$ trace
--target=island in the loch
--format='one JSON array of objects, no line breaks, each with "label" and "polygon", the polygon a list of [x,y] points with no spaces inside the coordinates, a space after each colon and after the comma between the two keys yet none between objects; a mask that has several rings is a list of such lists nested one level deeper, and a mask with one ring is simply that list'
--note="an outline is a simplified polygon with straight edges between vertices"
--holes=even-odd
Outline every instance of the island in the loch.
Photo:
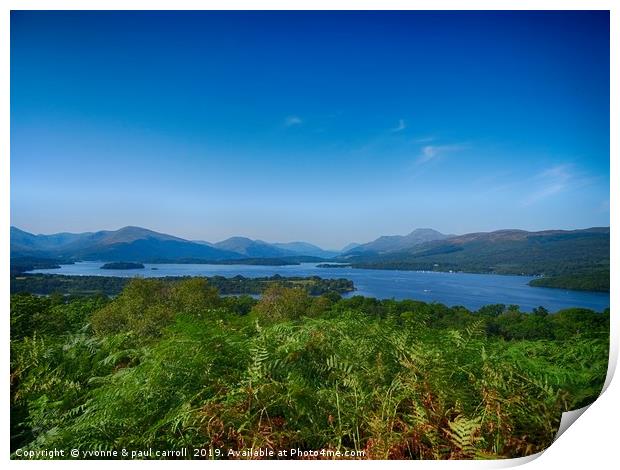
[{"label": "island in the loch", "polygon": [[146,267],[142,263],[130,262],[111,262],[103,265],[100,269],[118,270],[133,269],[143,269]]}]

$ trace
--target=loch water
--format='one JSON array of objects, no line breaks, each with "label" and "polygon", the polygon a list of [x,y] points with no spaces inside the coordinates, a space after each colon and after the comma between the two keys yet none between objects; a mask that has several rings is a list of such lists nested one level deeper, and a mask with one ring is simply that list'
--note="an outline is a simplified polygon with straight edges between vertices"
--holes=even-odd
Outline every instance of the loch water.
[{"label": "loch water", "polygon": [[541,305],[552,312],[568,307],[581,307],[601,311],[609,306],[609,293],[590,292],[548,288],[532,287],[527,284],[533,277],[524,276],[436,272],[359,269],[348,267],[317,268],[317,263],[303,263],[299,265],[276,266],[196,264],[145,264],[145,269],[117,270],[100,269],[104,262],[87,261],[63,266],[59,269],[39,269],[30,272],[47,274],[133,277],[198,276],[216,276],[232,277],[239,275],[246,277],[268,277],[277,274],[283,276],[319,276],[323,278],[346,278],[354,282],[357,291],[347,295],[361,295],[378,298],[413,299],[429,302],[439,302],[449,306],[460,305],[473,310],[489,304],[517,304],[526,312]]}]

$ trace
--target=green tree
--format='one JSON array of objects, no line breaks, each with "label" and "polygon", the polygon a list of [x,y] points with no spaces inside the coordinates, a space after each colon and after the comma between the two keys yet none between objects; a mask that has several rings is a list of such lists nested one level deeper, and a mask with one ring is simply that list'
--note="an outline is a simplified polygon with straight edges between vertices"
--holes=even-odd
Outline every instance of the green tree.
[{"label": "green tree", "polygon": [[170,295],[172,302],[172,306],[175,312],[193,315],[200,315],[205,313],[208,309],[217,307],[222,304],[217,288],[211,286],[206,278],[198,277],[191,278],[179,281],[174,284],[171,290]]},{"label": "green tree", "polygon": [[[100,336],[130,331],[145,333],[149,332],[149,336],[153,335],[157,336],[162,332],[157,329],[165,325],[164,318],[171,319],[172,314],[164,314],[163,306],[167,303],[169,295],[169,285],[160,280],[152,279],[134,278],[127,285],[120,295],[105,307],[94,314],[91,319],[93,329]],[[149,326],[150,321],[153,325]]]},{"label": "green tree", "polygon": [[274,322],[292,319],[298,319],[306,315],[311,304],[311,299],[305,290],[298,288],[288,288],[275,284],[266,289],[263,293],[260,300],[251,311],[260,318],[269,322]]}]

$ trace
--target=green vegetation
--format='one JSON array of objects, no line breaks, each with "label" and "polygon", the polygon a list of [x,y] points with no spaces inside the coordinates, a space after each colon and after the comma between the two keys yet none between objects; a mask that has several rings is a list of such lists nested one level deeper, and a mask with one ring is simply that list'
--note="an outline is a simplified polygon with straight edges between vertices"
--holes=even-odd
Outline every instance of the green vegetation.
[{"label": "green vegetation", "polygon": [[610,282],[609,269],[602,269],[589,272],[584,272],[577,274],[568,274],[559,276],[543,277],[534,279],[528,284],[535,287],[541,287],[560,288],[576,290],[610,292]]},{"label": "green vegetation", "polygon": [[560,231],[538,232],[506,231],[464,235],[418,245],[408,250],[383,254],[373,253],[356,254],[342,258],[357,268],[438,271],[460,271],[474,273],[514,274],[519,275],[542,275],[554,281],[538,280],[531,285],[552,287],[547,282],[553,283],[553,287],[586,290],[602,290],[609,291],[609,265],[610,241],[608,228],[591,229],[565,232]]},{"label": "green vegetation", "polygon": [[199,277],[173,281],[135,278],[113,300],[103,296],[72,298],[60,296],[39,297],[23,293],[11,296],[11,452],[46,448],[92,450],[189,449],[189,455],[228,458],[227,451],[251,448],[319,450],[363,450],[365,458],[423,458],[427,459],[515,457],[535,453],[550,445],[558,428],[561,412],[591,403],[599,394],[607,372],[609,312],[597,313],[584,309],[570,309],[551,314],[541,308],[524,315],[516,306],[490,305],[475,312],[439,304],[354,297],[346,300],[332,292],[314,298],[299,286],[291,288],[272,282],[259,301],[246,297],[221,297],[212,283]]},{"label": "green vegetation", "polygon": [[111,262],[103,265],[100,269],[120,270],[125,269],[143,269],[145,268],[142,263],[126,262]]},{"label": "green vegetation", "polygon": [[[41,295],[57,294],[70,295],[89,295],[98,294],[113,296],[118,295],[131,279],[113,276],[75,276],[44,274],[26,274],[24,275],[11,277],[11,293],[31,293]],[[354,291],[354,285],[352,281],[345,279],[324,279],[316,276],[308,277],[284,277],[276,275],[270,277],[248,278],[239,275],[231,278],[220,276],[215,276],[207,278],[212,286],[216,287],[221,295],[236,295],[241,294],[258,295],[271,285],[275,283],[287,287],[301,287],[311,295],[320,295],[332,292],[340,294]],[[190,277],[161,277],[166,282],[173,282]]]}]

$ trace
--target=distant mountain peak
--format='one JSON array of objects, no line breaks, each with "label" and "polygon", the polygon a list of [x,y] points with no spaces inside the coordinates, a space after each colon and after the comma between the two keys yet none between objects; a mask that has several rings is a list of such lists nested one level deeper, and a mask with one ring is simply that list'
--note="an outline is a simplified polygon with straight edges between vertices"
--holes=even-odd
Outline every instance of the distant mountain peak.
[{"label": "distant mountain peak", "polygon": [[118,243],[129,243],[139,240],[150,239],[176,241],[186,241],[184,239],[170,235],[165,234],[148,229],[136,226],[126,226],[114,231],[102,231],[94,233],[95,237],[99,239],[99,244],[106,245]]},{"label": "distant mountain peak", "polygon": [[288,256],[292,256],[296,254],[295,252],[279,248],[261,240],[253,240],[247,237],[235,236],[213,244],[214,247],[225,250],[237,253],[244,256],[255,258],[274,258]]},{"label": "distant mountain peak", "polygon": [[221,241],[216,243],[233,242],[245,242],[250,243],[255,241],[247,237],[239,236],[233,236]]},{"label": "distant mountain peak", "polygon": [[413,235],[424,235],[424,234],[428,235],[432,235],[445,236],[444,234],[434,229],[430,228],[417,228],[408,234],[408,236]]},{"label": "distant mountain peak", "polygon": [[350,248],[345,252],[349,254],[366,252],[385,253],[403,250],[413,247],[422,243],[448,238],[449,236],[430,228],[418,228],[406,235],[387,235],[381,236],[371,242],[363,244],[353,248]]}]

